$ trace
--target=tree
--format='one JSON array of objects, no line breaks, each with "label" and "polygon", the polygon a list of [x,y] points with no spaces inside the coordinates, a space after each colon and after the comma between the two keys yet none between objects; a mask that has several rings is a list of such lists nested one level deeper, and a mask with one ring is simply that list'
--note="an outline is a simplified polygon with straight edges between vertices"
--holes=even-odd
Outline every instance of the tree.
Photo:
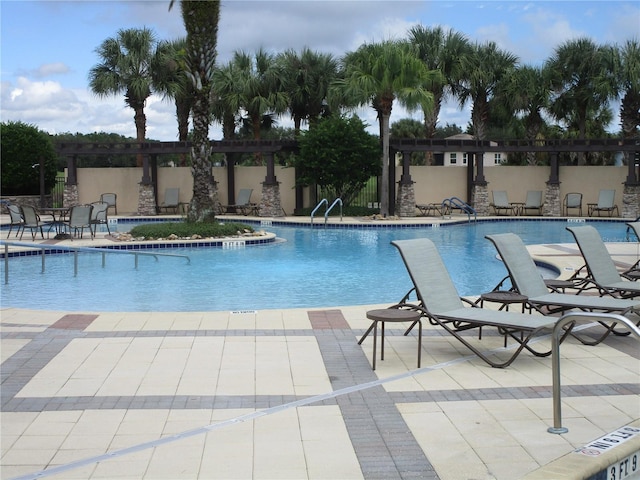
[{"label": "tree", "polygon": [[296,184],[303,186],[316,184],[331,191],[336,197],[340,197],[345,205],[349,205],[371,177],[380,174],[380,146],[377,138],[366,132],[364,123],[356,115],[348,119],[336,115],[320,120],[313,129],[300,133],[299,142],[300,151],[294,162],[297,174]]},{"label": "tree", "polygon": [[620,116],[622,131],[624,138],[637,138],[640,132],[640,44],[637,39],[629,40],[621,47],[617,51],[619,56],[618,58],[616,72],[619,85],[622,96],[620,111]]},{"label": "tree", "polygon": [[418,25],[411,28],[409,32],[409,41],[416,47],[418,57],[423,61],[428,69],[441,72],[441,76],[434,76],[432,81],[426,88],[434,95],[433,108],[424,110],[424,122],[425,138],[433,138],[435,133],[442,102],[448,97],[455,95],[459,84],[463,76],[463,58],[471,52],[471,46],[468,40],[463,34],[451,30],[445,31],[439,26],[430,28]]},{"label": "tree", "polygon": [[518,60],[516,56],[505,51],[500,50],[494,42],[489,42],[482,44],[475,44],[472,48],[471,53],[462,58],[464,76],[458,95],[461,108],[469,99],[472,103],[472,111],[471,115],[473,134],[478,140],[485,140],[490,117],[490,102],[494,96],[501,80],[515,67]]},{"label": "tree", "polygon": [[40,130],[36,126],[23,123],[10,121],[6,123],[0,123],[0,155],[2,159],[2,165],[1,186],[3,195],[36,195],[40,193],[40,162],[44,162],[45,188],[46,193],[54,186],[57,172],[57,156],[50,135]]},{"label": "tree", "polygon": [[[585,139],[587,127],[591,115],[600,110],[603,105],[607,105],[609,100],[617,96],[617,86],[614,75],[614,58],[609,48],[597,45],[591,40],[587,38],[580,38],[566,42],[557,48],[546,64],[551,76],[552,95],[550,111],[557,120],[567,123],[570,118],[577,127],[577,134],[579,139]],[[585,164],[584,156],[581,152],[578,156],[578,164]]]},{"label": "tree", "polygon": [[[193,122],[193,135],[191,153],[191,166],[193,178],[193,192],[188,215],[189,221],[201,221],[214,218],[218,201],[216,188],[211,167],[211,147],[209,139],[209,129],[211,118],[211,105],[212,79],[215,68],[217,37],[220,8],[220,0],[181,0],[181,12],[187,35],[186,42],[185,73],[193,90],[192,118]],[[169,7],[171,9],[173,4],[172,0]]]},{"label": "tree", "polygon": [[[96,50],[102,62],[89,69],[89,87],[96,94],[103,97],[125,93],[125,104],[134,110],[134,120],[136,128],[136,138],[139,143],[144,142],[146,137],[146,119],[144,108],[147,99],[152,93],[153,81],[152,76],[153,64],[157,42],[154,34],[150,29],[122,29],[118,31],[116,37],[106,39]],[[138,166],[142,166],[142,156],[138,155]]]},{"label": "tree", "polygon": [[427,70],[423,62],[415,56],[409,44],[405,42],[386,41],[381,43],[365,44],[355,51],[347,54],[343,60],[344,78],[334,82],[332,97],[348,101],[352,105],[360,106],[370,104],[378,113],[382,141],[381,210],[381,215],[389,215],[389,122],[394,100],[397,100],[411,110],[417,107],[428,108],[434,97],[425,87],[433,77],[434,73]]},{"label": "tree", "polygon": [[[522,120],[525,128],[525,138],[530,141],[538,139],[545,125],[542,114],[549,104],[549,98],[551,91],[548,72],[545,68],[523,65],[511,71],[500,87],[499,97],[508,111],[520,112],[523,116]],[[535,152],[527,152],[527,164],[532,165],[538,164]]]},{"label": "tree", "polygon": [[305,47],[299,54],[292,50],[288,50],[279,56],[278,61],[282,64],[283,76],[283,88],[288,97],[289,103],[288,109],[294,121],[294,129],[298,135],[302,122],[307,121],[311,129],[327,111],[327,99],[329,86],[337,78],[338,70],[338,62],[329,54],[322,54]]}]

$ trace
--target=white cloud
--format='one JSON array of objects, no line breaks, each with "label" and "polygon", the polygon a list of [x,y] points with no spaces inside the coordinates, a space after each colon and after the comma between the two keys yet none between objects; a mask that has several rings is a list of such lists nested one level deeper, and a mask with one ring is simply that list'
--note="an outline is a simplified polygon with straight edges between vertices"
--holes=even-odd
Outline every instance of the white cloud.
[{"label": "white cloud", "polygon": [[50,63],[42,65],[33,73],[34,77],[38,78],[42,78],[58,74],[65,74],[70,72],[69,67],[65,64],[61,62],[57,62],[55,63]]}]

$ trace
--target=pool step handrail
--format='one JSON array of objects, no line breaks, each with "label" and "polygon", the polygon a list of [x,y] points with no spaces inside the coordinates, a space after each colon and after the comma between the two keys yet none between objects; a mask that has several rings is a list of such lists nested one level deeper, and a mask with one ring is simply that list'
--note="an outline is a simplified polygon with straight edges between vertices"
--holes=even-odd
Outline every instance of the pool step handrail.
[{"label": "pool step handrail", "polygon": [[477,213],[474,208],[459,198],[454,196],[446,199],[442,201],[443,210],[443,218],[446,214],[444,212],[449,212],[449,217],[450,219],[451,212],[454,208],[460,210],[468,215],[468,221],[471,222],[471,213],[474,217],[474,221],[477,221]]},{"label": "pool step handrail", "polygon": [[330,211],[337,205],[335,204],[339,204],[340,208],[340,221],[342,221],[343,217],[343,203],[341,198],[339,197],[338,196],[325,212],[325,226],[326,226],[328,218]]},{"label": "pool step handrail", "polygon": [[78,275],[78,254],[82,252],[98,254],[102,254],[102,266],[104,267],[106,263],[106,254],[123,254],[134,255],[135,268],[138,269],[138,256],[149,256],[154,257],[157,262],[159,257],[172,257],[185,258],[188,264],[192,263],[189,256],[180,254],[176,254],[152,252],[147,252],[136,250],[120,250],[107,248],[89,247],[53,246],[22,242],[18,242],[1,240],[0,245],[4,245],[5,279],[5,284],[9,284],[9,246],[35,249],[40,250],[41,262],[41,273],[45,273],[45,250],[66,251],[74,254],[74,276]]},{"label": "pool step handrail", "polygon": [[311,227],[313,227],[313,218],[317,210],[324,204],[326,209],[327,207],[328,209],[328,200],[325,198],[323,198],[316,206],[311,213],[310,219]]}]

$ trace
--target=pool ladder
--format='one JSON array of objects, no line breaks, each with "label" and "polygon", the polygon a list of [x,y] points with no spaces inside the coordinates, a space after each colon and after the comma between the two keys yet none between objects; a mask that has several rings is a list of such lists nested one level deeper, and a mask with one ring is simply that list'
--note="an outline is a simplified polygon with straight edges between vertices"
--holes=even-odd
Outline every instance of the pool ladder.
[{"label": "pool ladder", "polygon": [[460,210],[468,215],[468,221],[471,222],[471,213],[474,217],[474,221],[477,221],[477,214],[475,210],[468,204],[457,197],[451,197],[446,199],[442,201],[443,211],[443,219],[446,215],[446,211],[451,219],[451,213],[454,208]]},{"label": "pool ladder", "polygon": [[324,203],[326,209],[324,215],[324,223],[325,228],[328,220],[328,216],[331,210],[339,203],[340,209],[340,222],[343,218],[343,214],[342,210],[343,206],[343,203],[340,197],[339,197],[334,200],[330,207],[326,198],[323,198],[316,206],[313,210],[310,217],[311,227],[313,227],[313,219],[316,212]]}]

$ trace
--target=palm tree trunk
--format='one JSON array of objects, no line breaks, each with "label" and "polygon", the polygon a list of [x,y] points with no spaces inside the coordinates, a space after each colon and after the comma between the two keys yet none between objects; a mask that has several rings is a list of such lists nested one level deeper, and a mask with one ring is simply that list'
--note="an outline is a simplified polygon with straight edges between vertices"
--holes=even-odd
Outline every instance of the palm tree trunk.
[{"label": "palm tree trunk", "polygon": [[386,113],[380,113],[381,120],[382,142],[382,169],[381,182],[382,184],[380,190],[381,194],[380,213],[385,217],[389,215],[389,137],[389,124],[390,114]]},{"label": "palm tree trunk", "polygon": [[[134,120],[136,128],[136,138],[139,145],[144,143],[146,135],[146,118],[143,106],[136,106],[134,109]],[[137,157],[137,166],[142,168],[143,164],[143,154],[138,152]]]}]

